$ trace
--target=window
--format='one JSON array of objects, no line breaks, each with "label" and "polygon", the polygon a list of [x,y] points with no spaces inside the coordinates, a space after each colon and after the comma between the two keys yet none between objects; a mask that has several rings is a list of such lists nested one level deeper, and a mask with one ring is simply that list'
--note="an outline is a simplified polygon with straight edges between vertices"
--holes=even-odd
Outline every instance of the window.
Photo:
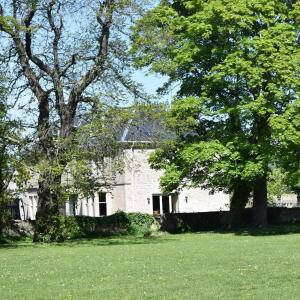
[{"label": "window", "polygon": [[107,216],[107,206],[106,193],[100,192],[99,195],[99,215],[102,216]]},{"label": "window", "polygon": [[77,195],[75,194],[71,195],[70,194],[69,201],[69,211],[67,212],[69,216],[75,216],[76,214],[76,209],[77,199]]},{"label": "window", "polygon": [[9,201],[7,205],[7,206],[9,213],[11,219],[19,219],[17,220],[21,219],[19,205],[19,201],[21,200],[17,199],[13,201]]}]

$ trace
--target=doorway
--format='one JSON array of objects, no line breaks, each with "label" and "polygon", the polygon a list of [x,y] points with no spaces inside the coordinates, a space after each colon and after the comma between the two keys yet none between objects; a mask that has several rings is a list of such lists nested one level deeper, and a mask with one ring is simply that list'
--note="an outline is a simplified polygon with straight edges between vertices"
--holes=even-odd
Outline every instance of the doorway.
[{"label": "doorway", "polygon": [[161,215],[166,213],[170,213],[171,211],[172,204],[171,195],[153,195],[152,197],[153,211],[153,215]]},{"label": "doorway", "polygon": [[160,215],[160,196],[157,195],[153,195],[152,199],[153,205],[153,215]]},{"label": "doorway", "polygon": [[163,214],[168,213],[170,213],[170,196],[162,196],[162,206]]}]

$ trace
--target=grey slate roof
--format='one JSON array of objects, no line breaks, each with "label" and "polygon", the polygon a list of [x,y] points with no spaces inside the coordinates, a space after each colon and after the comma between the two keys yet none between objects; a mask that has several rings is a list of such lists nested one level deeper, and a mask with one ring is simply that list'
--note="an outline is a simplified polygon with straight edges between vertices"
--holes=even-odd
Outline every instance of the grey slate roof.
[{"label": "grey slate roof", "polygon": [[138,122],[134,122],[134,120],[130,120],[127,125],[123,130],[119,140],[122,142],[160,142],[164,140],[172,138],[172,134],[168,131],[166,129],[162,122],[158,120],[152,120],[146,118]]}]

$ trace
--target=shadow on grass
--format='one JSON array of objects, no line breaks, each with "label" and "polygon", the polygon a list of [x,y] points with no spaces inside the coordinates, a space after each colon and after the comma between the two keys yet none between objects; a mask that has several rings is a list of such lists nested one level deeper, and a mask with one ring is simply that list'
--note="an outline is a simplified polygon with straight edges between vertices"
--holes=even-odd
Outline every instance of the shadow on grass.
[{"label": "shadow on grass", "polygon": [[256,228],[249,226],[242,227],[238,229],[211,229],[199,230],[195,230],[180,232],[174,232],[174,234],[184,234],[188,233],[195,234],[208,234],[206,233],[213,234],[233,234],[237,236],[268,236],[281,235],[296,234],[300,234],[300,224],[289,224],[287,225],[271,225],[267,227],[261,228]]},{"label": "shadow on grass", "polygon": [[281,235],[296,234],[300,234],[300,224],[295,224],[291,225],[280,225],[274,226],[276,225],[266,227],[264,228],[250,228],[252,227],[242,229],[240,230],[234,231],[234,234],[240,236],[268,236]]},{"label": "shadow on grass", "polygon": [[228,229],[216,230],[206,231],[196,232],[199,233],[208,233],[229,234],[233,234],[237,236],[270,236],[281,235],[296,234],[300,234],[300,224],[290,224],[288,225],[272,225],[262,228],[256,228],[249,226],[240,228],[240,229]]},{"label": "shadow on grass", "polygon": [[174,241],[174,239],[169,235],[164,234],[164,235],[144,237],[140,236],[121,236],[99,237],[92,237],[84,238],[69,240],[63,243],[57,243],[54,245],[62,246],[73,247],[85,245],[92,246],[110,246],[127,245],[158,244],[170,241]]},{"label": "shadow on grass", "polygon": [[159,236],[142,237],[132,236],[97,237],[81,238],[69,240],[61,243],[33,243],[29,240],[24,241],[18,241],[4,240],[0,241],[0,249],[7,249],[28,247],[32,247],[36,248],[48,246],[70,247],[89,246],[95,246],[93,247],[102,246],[108,246],[131,245],[159,244],[166,242],[172,241],[176,240],[169,235],[163,235]]},{"label": "shadow on grass", "polygon": [[[158,244],[175,241],[179,239],[176,235],[163,233],[157,236],[142,237],[138,236],[126,236],[94,237],[96,236],[69,240],[61,243],[32,243],[31,238],[18,238],[0,239],[0,250],[18,248],[42,248],[54,246],[65,247],[93,246],[95,247],[127,245],[135,245]],[[185,232],[192,234],[205,234],[209,233],[226,234],[233,234],[237,236],[260,236],[264,237],[269,236],[283,235],[296,234],[300,234],[300,224],[294,224],[292,225],[285,225],[271,226],[264,228],[255,228],[247,227],[236,230],[212,230],[189,232]]]}]

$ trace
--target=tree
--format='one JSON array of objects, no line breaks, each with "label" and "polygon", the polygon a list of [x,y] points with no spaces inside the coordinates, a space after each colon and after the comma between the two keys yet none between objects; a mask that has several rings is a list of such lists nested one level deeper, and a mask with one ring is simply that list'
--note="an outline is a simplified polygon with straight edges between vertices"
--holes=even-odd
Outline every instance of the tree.
[{"label": "tree", "polygon": [[7,187],[7,183],[5,179],[5,171],[7,170],[8,166],[8,162],[6,150],[6,143],[4,143],[7,130],[6,123],[4,120],[6,116],[6,112],[4,102],[4,92],[3,87],[0,87],[0,236],[1,236],[3,229],[3,228],[7,222],[7,213],[6,208],[7,200],[6,193]]},{"label": "tree", "polygon": [[[4,227],[7,225],[9,217],[7,207],[8,202],[14,199],[14,193],[17,192],[17,187],[20,186],[27,176],[27,173],[21,158],[22,140],[20,136],[19,127],[17,123],[9,118],[7,113],[8,109],[6,88],[4,82],[4,78],[3,75],[0,79],[1,84],[0,87],[0,237]],[[16,187],[13,191],[10,185],[15,184]]]},{"label": "tree", "polygon": [[129,90],[134,97],[138,97],[138,89],[130,78],[130,61],[127,55],[127,42],[126,37],[132,18],[140,12],[140,6],[138,1],[121,0],[86,1],[68,0],[41,0],[13,1],[1,1],[0,10],[1,52],[6,58],[7,71],[13,69],[14,79],[11,83],[11,95],[19,98],[23,97],[21,104],[25,101],[29,109],[35,112],[33,125],[36,134],[33,138],[37,140],[35,147],[35,164],[39,166],[39,178],[37,219],[48,226],[36,227],[36,238],[44,229],[52,226],[52,216],[58,215],[60,201],[63,197],[61,188],[62,177],[69,160],[69,151],[73,146],[78,120],[82,119],[85,112],[90,110],[97,105],[95,94],[104,102],[119,101],[127,95]]},{"label": "tree", "polygon": [[300,2],[279,0],[269,1],[246,0],[232,1],[178,1],[161,1],[159,5],[147,13],[135,27],[132,50],[138,67],[148,67],[153,71],[169,76],[169,82],[165,85],[166,89],[176,83],[180,85],[178,96],[173,102],[170,114],[170,123],[177,136],[177,140],[160,149],[151,157],[152,167],[165,169],[165,174],[161,181],[162,188],[170,190],[186,185],[199,186],[231,193],[231,209],[236,223],[241,217],[241,212],[252,193],[253,197],[254,225],[263,226],[267,224],[267,181],[278,144],[272,137],[271,122],[276,122],[276,117],[282,115],[299,97],[299,62],[300,56],[299,41]]},{"label": "tree", "polygon": [[268,202],[271,204],[276,204],[276,202],[281,200],[281,197],[285,194],[289,194],[291,193],[291,189],[287,186],[287,175],[284,171],[283,169],[274,167],[269,176],[268,183]]},{"label": "tree", "polygon": [[300,104],[299,99],[288,106],[286,110],[282,115],[276,116],[271,120],[271,126],[273,130],[273,138],[276,142],[278,146],[277,149],[277,164],[282,168],[285,173],[284,183],[289,187],[289,189],[297,194],[298,204],[300,203]]}]

